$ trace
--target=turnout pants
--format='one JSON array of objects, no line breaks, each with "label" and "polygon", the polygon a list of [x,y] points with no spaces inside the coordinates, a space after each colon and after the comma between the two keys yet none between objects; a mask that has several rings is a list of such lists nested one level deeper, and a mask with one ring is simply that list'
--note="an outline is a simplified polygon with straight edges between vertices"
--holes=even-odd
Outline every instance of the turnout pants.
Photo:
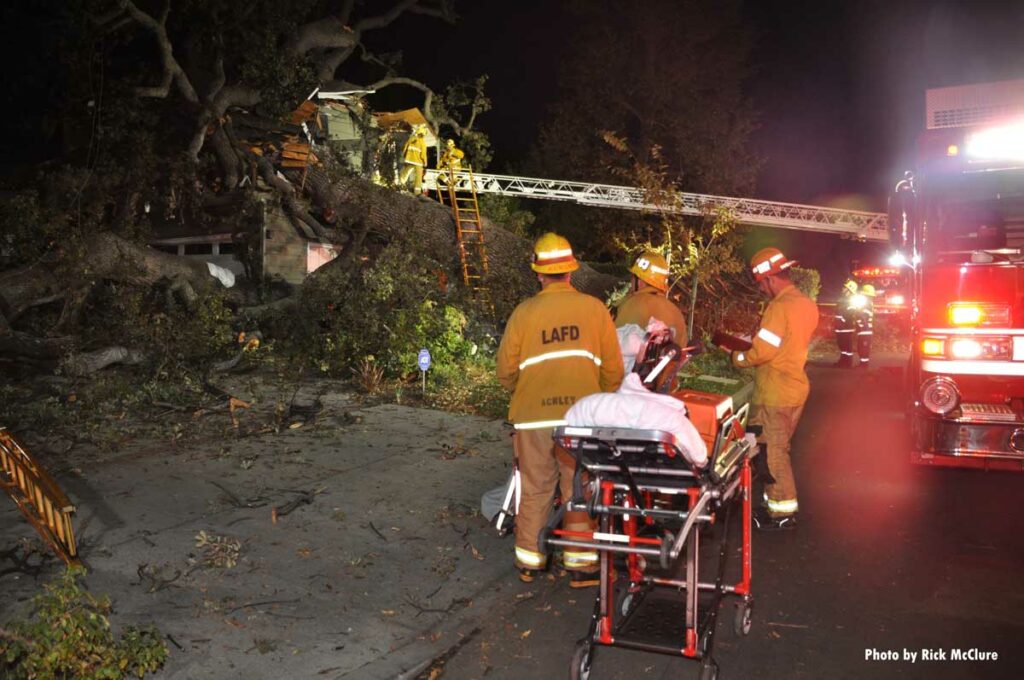
[{"label": "turnout pants", "polygon": [[856,330],[853,322],[844,315],[837,314],[835,317],[835,337],[840,353],[840,364],[852,365],[854,353],[854,335]]},{"label": "turnout pants", "polygon": [[860,364],[866,364],[870,361],[871,344],[873,336],[873,323],[868,319],[857,324],[856,333],[856,346]]},{"label": "turnout pants", "polygon": [[759,442],[766,445],[767,466],[775,482],[765,485],[766,506],[770,515],[778,517],[795,514],[798,510],[797,493],[790,457],[790,442],[802,414],[805,405],[788,407],[770,406],[753,404],[750,422],[762,426],[762,433],[759,437]]},{"label": "turnout pants", "polygon": [[[567,502],[572,496],[572,483],[576,460],[552,441],[552,429],[517,430],[512,438],[521,478],[521,501],[515,524],[515,563],[519,568],[544,569],[548,556],[538,550],[538,534],[551,516],[556,485],[560,490],[562,501]],[[566,548],[563,555],[564,567],[570,571],[593,572],[598,568],[597,552]],[[562,528],[573,531],[590,531],[593,527],[586,512],[566,512]]]},{"label": "turnout pants", "polygon": [[417,194],[421,192],[424,173],[424,166],[406,163],[400,178],[400,187],[406,188],[410,179],[413,178],[413,191]]}]

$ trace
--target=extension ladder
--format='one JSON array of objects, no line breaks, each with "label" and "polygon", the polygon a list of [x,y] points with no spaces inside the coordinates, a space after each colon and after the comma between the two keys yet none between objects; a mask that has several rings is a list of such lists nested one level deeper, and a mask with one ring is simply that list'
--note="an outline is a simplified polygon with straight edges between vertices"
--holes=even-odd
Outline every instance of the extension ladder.
[{"label": "extension ladder", "polygon": [[77,549],[74,537],[71,516],[75,508],[57,484],[20,445],[6,429],[0,427],[0,487],[5,489],[28,520],[58,555],[68,564],[78,564]]},{"label": "extension ladder", "polygon": [[[469,166],[456,169],[450,166],[447,170],[440,171],[435,185],[439,202],[451,208],[456,226],[457,243],[464,283],[474,295],[486,300],[490,294],[485,280],[488,272],[488,265],[484,235],[472,170]],[[468,183],[463,182],[445,181],[457,175],[464,175],[470,178]]]}]

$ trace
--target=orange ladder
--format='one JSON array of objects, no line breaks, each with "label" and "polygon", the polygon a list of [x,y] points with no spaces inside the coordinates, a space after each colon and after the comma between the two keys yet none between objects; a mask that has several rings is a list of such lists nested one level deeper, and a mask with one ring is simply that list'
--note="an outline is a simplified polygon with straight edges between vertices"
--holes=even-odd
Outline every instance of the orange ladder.
[{"label": "orange ladder", "polygon": [[0,428],[0,487],[6,490],[27,519],[58,555],[68,564],[78,564],[77,551],[70,514],[76,510],[67,497],[55,482],[4,428]]},{"label": "orange ladder", "polygon": [[439,203],[451,207],[456,227],[457,242],[464,283],[474,295],[484,300],[489,300],[489,292],[486,282],[488,271],[488,265],[484,235],[473,173],[469,165],[457,170],[450,167],[439,175],[436,186]]}]

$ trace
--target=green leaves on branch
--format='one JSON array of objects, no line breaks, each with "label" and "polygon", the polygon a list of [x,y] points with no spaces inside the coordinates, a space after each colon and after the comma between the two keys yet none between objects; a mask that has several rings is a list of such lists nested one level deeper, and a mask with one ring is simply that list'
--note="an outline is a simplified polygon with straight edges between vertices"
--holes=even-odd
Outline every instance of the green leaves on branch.
[{"label": "green leaves on branch", "polygon": [[17,679],[46,678],[72,678],[117,679],[129,677],[142,678],[148,672],[154,672],[165,663],[169,652],[156,628],[127,627],[118,639],[113,635],[108,617],[112,606],[106,596],[94,596],[79,584],[86,571],[80,567],[69,567],[61,577],[44,586],[44,592],[34,597],[32,618],[9,624],[7,628],[0,628],[0,670],[4,676]]}]

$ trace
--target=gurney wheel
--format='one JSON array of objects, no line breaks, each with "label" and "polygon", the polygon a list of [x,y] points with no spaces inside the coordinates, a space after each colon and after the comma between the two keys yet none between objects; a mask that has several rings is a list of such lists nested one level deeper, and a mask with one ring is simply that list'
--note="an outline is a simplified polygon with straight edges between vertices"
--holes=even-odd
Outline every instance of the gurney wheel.
[{"label": "gurney wheel", "polygon": [[734,631],[736,635],[741,637],[749,634],[752,624],[752,600],[747,600],[736,605],[736,612],[734,620]]},{"label": "gurney wheel", "polygon": [[618,615],[623,617],[627,615],[634,602],[635,594],[631,591],[629,579],[619,579],[615,585],[615,592],[614,609]]},{"label": "gurney wheel", "polygon": [[700,676],[700,680],[717,680],[718,672],[718,665],[713,659],[707,658],[701,665]]},{"label": "gurney wheel", "polygon": [[584,640],[577,643],[573,654],[570,671],[570,680],[586,680],[589,678],[593,656],[593,646],[589,641]]}]

